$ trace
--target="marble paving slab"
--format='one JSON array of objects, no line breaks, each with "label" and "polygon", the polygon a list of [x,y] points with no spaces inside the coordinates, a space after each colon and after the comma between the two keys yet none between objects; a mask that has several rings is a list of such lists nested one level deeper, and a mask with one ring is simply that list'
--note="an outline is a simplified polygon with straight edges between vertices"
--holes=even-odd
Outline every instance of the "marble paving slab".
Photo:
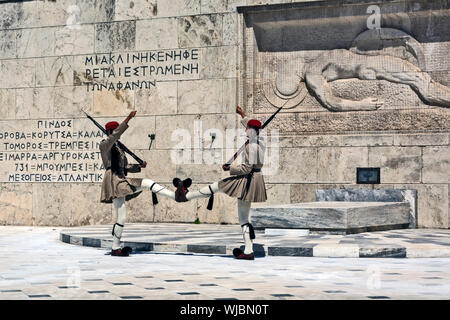
[{"label": "marble paving slab", "polygon": [[[450,230],[418,229],[402,229],[352,234],[325,234],[311,232],[307,235],[300,235],[285,233],[266,234],[263,230],[256,230],[256,238],[254,242],[254,249],[256,257],[274,256],[320,257],[341,258],[391,258],[450,257]],[[234,225],[160,223],[130,223],[125,226],[122,238],[123,245],[131,246],[136,252],[162,252],[184,254],[206,254],[231,255],[234,248],[238,247],[243,248],[243,241],[240,226]],[[112,246],[111,226],[100,225],[62,229],[59,236],[60,241],[74,245],[106,249],[106,255]]]}]

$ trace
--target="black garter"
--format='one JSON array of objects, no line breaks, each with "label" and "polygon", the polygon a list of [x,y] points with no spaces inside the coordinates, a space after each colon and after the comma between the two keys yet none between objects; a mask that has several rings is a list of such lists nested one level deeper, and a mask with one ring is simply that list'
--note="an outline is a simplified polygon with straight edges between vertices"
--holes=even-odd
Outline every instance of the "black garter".
[{"label": "black garter", "polygon": [[252,225],[253,224],[247,223],[240,226],[243,227],[246,225],[250,226],[249,227],[250,239],[253,239],[251,240],[255,239],[255,235],[254,228]]},{"label": "black garter", "polygon": [[125,226],[118,223],[115,223],[113,227],[112,234],[114,236],[118,238],[115,234],[114,230],[115,232],[115,226],[117,225],[123,228]]}]

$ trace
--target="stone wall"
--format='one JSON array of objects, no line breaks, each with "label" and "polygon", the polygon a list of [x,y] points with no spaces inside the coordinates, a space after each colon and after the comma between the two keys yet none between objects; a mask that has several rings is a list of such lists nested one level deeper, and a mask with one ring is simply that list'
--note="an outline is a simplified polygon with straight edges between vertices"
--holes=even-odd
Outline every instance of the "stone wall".
[{"label": "stone wall", "polygon": [[[0,185],[0,224],[23,225],[61,225],[68,226],[109,223],[113,220],[113,207],[99,203],[101,174],[97,150],[101,135],[81,111],[86,111],[103,124],[108,121],[124,119],[132,109],[138,112],[121,141],[150,164],[137,177],[148,177],[173,189],[171,181],[174,176],[190,177],[194,180],[193,190],[226,176],[220,165],[234,152],[234,146],[225,147],[226,137],[219,134],[241,126],[234,112],[236,104],[243,106],[249,114],[264,120],[274,109],[265,97],[259,79],[265,59],[273,57],[271,45],[287,54],[284,46],[296,32],[277,44],[277,28],[283,31],[286,21],[264,21],[264,15],[278,17],[270,11],[285,12],[319,10],[326,21],[333,12],[339,16],[351,15],[351,8],[346,15],[325,1],[243,0],[47,0],[0,3]],[[380,166],[382,183],[376,188],[418,189],[418,227],[449,228],[449,108],[425,106],[408,86],[400,85],[396,87],[382,81],[374,81],[371,86],[334,84],[334,91],[359,95],[378,94],[390,98],[380,110],[337,113],[326,110],[309,93],[302,103],[278,115],[269,128],[279,130],[279,159],[279,168],[266,177],[269,203],[277,204],[293,202],[314,201],[316,188],[356,187],[356,167]],[[222,195],[215,197],[214,211],[206,211],[207,198],[181,204],[159,197],[159,204],[153,208],[150,192],[128,202],[128,221],[193,222],[196,218],[205,223],[237,223],[236,200]],[[404,30],[418,35],[417,41],[424,43],[427,71],[444,85],[449,85],[448,41],[442,30],[442,8],[418,8],[430,15],[428,24],[419,18],[420,29]],[[171,139],[176,129],[185,129],[191,134],[190,163],[177,164],[170,160],[175,148],[180,153],[187,150],[177,146],[180,139]],[[311,47],[287,47],[301,56],[316,50],[329,50],[334,48]],[[261,29],[253,30],[255,20],[248,19],[256,9],[262,20]],[[378,1],[381,7],[395,12],[395,1]],[[131,90],[125,82],[149,81]],[[345,38],[335,40],[347,44],[355,34],[344,32]],[[224,160],[206,164],[206,155]],[[56,167],[73,162],[84,167]],[[212,143],[209,134],[215,130],[219,137]],[[63,160],[62,154],[66,152],[68,157],[78,157],[73,161]],[[327,29],[321,24],[318,34],[327,35]],[[154,68],[152,75],[142,76],[143,70],[150,72],[151,64]],[[319,9],[301,7],[316,2]],[[362,30],[359,19],[352,30]],[[136,61],[126,62],[133,55],[140,55]],[[150,134],[156,134],[150,150]],[[112,65],[117,73],[109,77]],[[48,163],[46,168],[38,168],[40,163]],[[131,77],[124,75],[128,66]],[[248,8],[238,13],[237,7]]]},{"label": "stone wall", "polygon": [[[86,111],[103,124],[111,120],[123,120],[131,110],[139,111],[121,141],[150,164],[138,177],[149,177],[172,188],[171,181],[176,176],[184,177],[189,174],[196,183],[208,183],[225,176],[218,165],[176,165],[170,159],[170,154],[177,141],[171,141],[172,132],[178,128],[186,128],[192,134],[194,120],[203,125],[202,132],[210,128],[234,128],[238,123],[234,110],[236,102],[237,61],[237,15],[236,6],[243,3],[230,1],[172,0],[100,0],[96,1],[80,0],[44,1],[0,3],[0,120],[2,164],[0,171],[0,224],[25,225],[62,225],[67,226],[106,223],[112,222],[113,212],[111,205],[99,204],[102,169],[93,166],[101,162],[96,154],[91,159],[91,152],[97,152],[98,143],[102,138],[98,131],[82,112]],[[153,209],[150,192],[129,202],[128,221],[159,221],[194,222],[198,216],[202,222],[236,223],[235,200],[218,196],[215,210],[206,214],[206,200],[181,205],[160,197],[160,204]],[[125,88],[125,80],[141,81],[146,77],[103,76],[101,67],[110,67],[109,63],[95,63],[95,57],[123,56],[145,53],[166,55],[174,53],[182,55],[169,61],[153,63],[156,67],[174,66],[178,63],[192,63],[196,68],[191,72],[174,71],[156,74],[146,78],[151,84],[131,90]],[[63,158],[51,159],[66,151],[87,154],[89,158],[70,161],[83,164],[84,168],[57,169],[56,165],[68,163]],[[148,57],[131,63],[114,60],[117,67],[137,67],[151,64]],[[156,134],[150,150],[149,134]],[[54,167],[37,168],[42,162]],[[192,150],[206,146],[207,142],[203,145],[192,145]],[[67,145],[73,141],[82,141],[81,145]],[[56,136],[58,131],[65,132],[67,137]],[[124,88],[117,88],[118,81],[123,81]],[[24,158],[20,154],[27,154],[35,160]],[[13,145],[31,142],[32,146]],[[108,82],[107,88],[97,86]],[[223,151],[212,146],[216,153]],[[113,83],[115,88],[111,89],[108,83]],[[60,122],[51,124],[51,120]]]}]

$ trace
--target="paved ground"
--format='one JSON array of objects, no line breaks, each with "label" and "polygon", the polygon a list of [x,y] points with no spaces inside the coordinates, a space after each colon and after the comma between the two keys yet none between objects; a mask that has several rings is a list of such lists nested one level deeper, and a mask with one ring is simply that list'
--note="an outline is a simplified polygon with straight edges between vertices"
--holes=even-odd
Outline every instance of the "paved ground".
[{"label": "paved ground", "polygon": [[[347,235],[311,234],[307,236],[277,235],[269,235],[257,230],[254,251],[260,256],[340,257],[352,258],[385,257],[389,258],[450,257],[450,230],[442,229],[403,229],[397,230],[364,233]],[[236,225],[232,225],[147,223],[139,224],[126,224],[122,239],[130,246],[145,251],[193,253],[224,254],[231,254],[234,248],[243,245],[240,227]],[[91,226],[67,229],[61,231],[61,241],[68,243],[96,247],[110,248],[112,243],[111,230],[111,225],[104,226]]]},{"label": "paved ground", "polygon": [[142,252],[125,258],[107,255],[108,249],[73,245],[60,242],[60,228],[16,227],[0,227],[0,299],[251,299],[450,299],[450,258],[414,258],[406,259],[380,258],[326,258],[304,257],[280,257],[268,256],[251,261],[237,261],[226,255],[221,255]]}]

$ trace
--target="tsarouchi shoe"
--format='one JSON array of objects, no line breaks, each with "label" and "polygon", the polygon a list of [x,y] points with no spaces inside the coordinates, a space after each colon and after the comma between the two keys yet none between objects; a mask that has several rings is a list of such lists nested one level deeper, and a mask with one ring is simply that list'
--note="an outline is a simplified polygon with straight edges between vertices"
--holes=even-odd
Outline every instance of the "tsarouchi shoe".
[{"label": "tsarouchi shoe", "polygon": [[128,255],[132,252],[132,248],[130,247],[124,247],[124,248],[112,250],[111,253],[112,256],[130,256]]},{"label": "tsarouchi shoe", "polygon": [[254,254],[253,252],[249,254],[245,254],[241,249],[237,248],[236,248],[233,250],[233,254],[236,259],[250,260],[254,260]]},{"label": "tsarouchi shoe", "polygon": [[182,180],[178,178],[174,178],[173,181],[173,185],[177,188],[175,192],[175,201],[178,202],[184,202],[188,201],[186,197],[186,193],[189,191],[188,188],[192,183],[192,179],[188,178],[182,181]]}]

